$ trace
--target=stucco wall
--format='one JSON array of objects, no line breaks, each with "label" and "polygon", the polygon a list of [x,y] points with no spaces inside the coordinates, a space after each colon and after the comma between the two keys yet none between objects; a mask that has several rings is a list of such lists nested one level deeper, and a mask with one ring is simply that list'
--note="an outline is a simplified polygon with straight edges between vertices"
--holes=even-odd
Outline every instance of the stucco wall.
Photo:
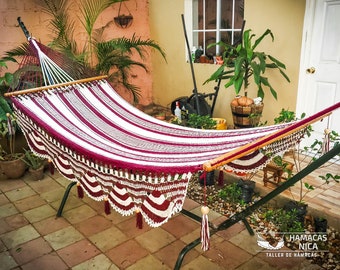
[{"label": "stucco wall", "polygon": [[[190,66],[185,60],[185,43],[181,15],[184,11],[184,0],[161,1],[157,0],[129,0],[126,5],[134,17],[134,22],[130,28],[122,30],[112,24],[107,32],[108,38],[122,36],[131,37],[133,33],[144,38],[150,38],[158,42],[167,54],[167,62],[157,53],[151,53],[152,66],[148,64],[149,58],[145,60],[151,73],[146,73],[139,69],[134,69],[132,82],[140,86],[143,92],[142,104],[146,105],[153,101],[167,106],[175,97],[192,95],[193,83],[190,70]],[[278,101],[274,100],[268,93],[265,98],[264,120],[272,121],[282,108],[295,109],[298,83],[298,78],[302,30],[305,4],[305,0],[245,0],[245,9],[246,29],[251,28],[255,34],[262,34],[268,27],[272,30],[275,36],[274,44],[268,39],[259,49],[269,52],[286,64],[291,83],[287,83],[276,73],[270,74],[270,78],[274,87],[278,92]],[[31,33],[45,44],[50,41],[48,27],[48,16],[42,12],[40,7],[36,3],[40,0],[1,0],[0,5],[0,56],[5,51],[12,48],[25,41],[25,37],[17,25],[16,17],[21,16]],[[233,89],[221,87],[215,110],[215,117],[227,117],[228,123],[232,123],[229,104],[235,95]],[[194,64],[196,79],[199,92],[211,93],[216,85],[212,82],[206,85],[201,85],[217,67],[210,64]],[[104,15],[99,21],[98,27],[104,25],[117,15],[119,5],[115,4],[106,11]]]},{"label": "stucco wall", "polygon": [[[37,4],[44,2],[41,0],[0,0],[0,56],[3,56],[5,51],[10,50],[22,43],[27,41],[24,35],[18,26],[17,17],[21,17],[31,35],[46,45],[51,41],[51,33],[49,30],[49,18],[47,14],[42,11],[41,5]],[[95,26],[97,28],[106,26],[104,34],[107,39],[118,37],[125,37],[130,38],[135,33],[137,37],[144,39],[150,39],[148,8],[148,0],[131,0],[122,5],[121,13],[126,15],[130,12],[134,18],[132,25],[128,28],[124,29],[119,28],[113,22],[113,17],[118,15],[119,3],[114,4],[102,13]],[[135,68],[131,71],[133,76],[130,82],[140,87],[143,98],[139,102],[145,106],[152,102],[152,67],[150,63],[151,54],[149,54],[146,59],[141,60],[136,55],[135,60],[144,62],[150,71],[147,73],[141,68]],[[82,26],[78,20],[77,29],[75,33],[78,42],[80,46],[85,37]],[[79,16],[79,6],[76,4],[82,0],[73,1],[68,1],[71,3],[70,10],[74,17]],[[131,100],[131,96],[121,89],[117,89],[121,95],[128,100]],[[8,70],[12,71],[17,67],[11,64]]]},{"label": "stucco wall", "polygon": [[[305,0],[245,0],[245,9],[246,29],[252,29],[254,33],[260,35],[268,28],[274,33],[275,40],[272,44],[270,37],[258,49],[268,52],[286,64],[287,70],[291,83],[287,82],[276,73],[269,74],[272,84],[278,93],[278,102],[267,93],[265,97],[265,107],[262,121],[273,122],[273,118],[278,115],[281,108],[288,108],[295,111],[298,83],[301,42],[305,4]],[[181,19],[181,15],[184,11],[184,0],[163,1],[155,0],[149,0],[151,37],[161,43],[167,54],[167,65],[155,54],[152,59],[153,65],[153,94],[155,102],[167,105],[176,97],[191,95],[193,88],[193,82],[191,77],[190,66],[185,60],[185,42]],[[216,106],[214,116],[227,118],[228,124],[233,122],[229,105],[235,94],[233,89],[221,87]],[[215,84],[211,83],[203,85],[204,81],[216,70],[217,66],[209,64],[194,64],[196,79],[199,92],[212,92]],[[252,98],[256,94],[250,94]]]}]

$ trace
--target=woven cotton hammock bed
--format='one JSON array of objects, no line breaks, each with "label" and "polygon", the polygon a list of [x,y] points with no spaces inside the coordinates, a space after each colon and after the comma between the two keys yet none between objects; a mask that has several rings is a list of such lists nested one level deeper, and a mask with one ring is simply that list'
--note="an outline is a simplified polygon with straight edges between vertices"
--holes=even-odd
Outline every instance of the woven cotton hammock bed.
[{"label": "woven cotton hammock bed", "polygon": [[123,215],[130,215],[138,211],[150,226],[157,227],[164,223],[173,215],[181,211],[186,195],[188,183],[193,173],[221,168],[244,173],[254,172],[266,166],[272,157],[282,154],[293,147],[303,137],[306,126],[324,117],[340,105],[338,104],[306,119],[296,122],[248,129],[226,130],[199,130],[175,125],[158,120],[140,111],[121,98],[103,76],[79,80],[75,80],[70,76],[46,54],[46,47],[29,37],[29,45],[37,52],[30,55],[30,64],[40,62],[43,80],[46,86],[8,93],[12,101],[19,124],[32,151],[38,155],[49,159],[64,177],[78,184],[92,199],[104,202]]}]

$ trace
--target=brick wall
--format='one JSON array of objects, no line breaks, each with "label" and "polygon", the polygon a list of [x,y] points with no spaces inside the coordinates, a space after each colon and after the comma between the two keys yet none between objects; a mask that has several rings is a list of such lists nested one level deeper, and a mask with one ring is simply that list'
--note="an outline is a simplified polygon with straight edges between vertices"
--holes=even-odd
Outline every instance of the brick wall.
[{"label": "brick wall", "polygon": [[[5,52],[14,48],[26,41],[26,38],[18,25],[17,16],[21,18],[31,35],[44,44],[47,45],[50,40],[49,21],[48,15],[44,13],[39,3],[44,2],[40,0],[0,0],[0,56],[2,57]],[[96,24],[98,28],[106,26],[105,35],[108,39],[116,37],[131,37],[134,33],[144,39],[150,38],[149,22],[148,17],[148,0],[142,0],[137,1],[130,0],[122,7],[121,11],[126,14],[131,13],[134,18],[132,25],[126,29],[119,29],[113,22],[113,17],[118,15],[119,4],[115,4],[103,12]],[[131,83],[137,85],[141,88],[142,96],[140,103],[145,106],[152,102],[152,77],[151,73],[147,73],[139,68],[135,68],[132,72],[133,76]],[[126,92],[118,87],[117,91],[129,101],[131,97]],[[77,1],[72,0],[72,7],[74,10],[74,15],[77,16]],[[82,32],[76,33],[78,42],[85,37]],[[151,71],[150,57],[144,62]],[[17,66],[10,64],[8,69],[13,72]]]}]

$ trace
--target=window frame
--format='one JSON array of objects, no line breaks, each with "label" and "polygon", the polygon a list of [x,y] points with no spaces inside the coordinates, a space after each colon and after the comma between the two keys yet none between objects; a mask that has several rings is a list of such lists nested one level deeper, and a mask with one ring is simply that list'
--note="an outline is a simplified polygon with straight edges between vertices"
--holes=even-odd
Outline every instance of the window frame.
[{"label": "window frame", "polygon": [[[232,23],[231,28],[221,28],[220,23],[216,25],[216,28],[212,29],[193,29],[193,25],[194,13],[193,15],[194,7],[194,0],[184,0],[184,16],[186,27],[187,35],[189,43],[189,47],[191,48],[199,46],[201,44],[195,44],[194,37],[194,33],[203,33],[204,39],[203,37],[203,42],[202,46],[204,55],[206,54],[205,33],[212,32],[216,32],[216,38],[215,43],[221,40],[221,32],[227,32],[231,33],[231,44],[235,44],[235,37],[234,33],[238,32],[242,33],[243,29],[242,28],[235,28],[235,1],[237,0],[233,0],[232,9]],[[221,14],[222,0],[216,0],[216,10],[221,12],[217,12],[216,17],[216,21],[221,21]],[[215,49],[215,56],[219,55],[220,47],[217,45]],[[203,7],[204,9],[203,14],[204,26],[205,24],[205,3]],[[187,62],[189,59],[189,55],[186,47],[186,56]],[[202,0],[205,1],[207,0]],[[243,18],[244,20],[244,15]]]}]

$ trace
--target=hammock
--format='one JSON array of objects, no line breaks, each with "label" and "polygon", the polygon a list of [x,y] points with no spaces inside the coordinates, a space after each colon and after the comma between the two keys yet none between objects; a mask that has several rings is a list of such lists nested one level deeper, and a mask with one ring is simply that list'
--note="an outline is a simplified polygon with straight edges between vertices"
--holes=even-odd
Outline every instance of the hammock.
[{"label": "hammock", "polygon": [[186,195],[188,183],[193,174],[203,170],[203,163],[207,171],[218,168],[247,173],[256,171],[267,165],[273,156],[282,155],[297,144],[303,136],[306,128],[310,123],[318,120],[340,106],[339,103],[315,115],[300,121],[270,126],[247,129],[227,130],[199,130],[175,125],[158,120],[140,111],[121,98],[103,76],[82,80],[75,80],[45,54],[42,44],[30,38],[30,46],[37,51],[35,57],[40,61],[45,87],[7,93],[11,98],[18,122],[32,151],[38,155],[50,159],[64,177],[74,182],[94,200],[103,201],[122,215],[130,215],[137,211],[151,227],[157,227],[164,223],[173,215],[181,211]]}]

